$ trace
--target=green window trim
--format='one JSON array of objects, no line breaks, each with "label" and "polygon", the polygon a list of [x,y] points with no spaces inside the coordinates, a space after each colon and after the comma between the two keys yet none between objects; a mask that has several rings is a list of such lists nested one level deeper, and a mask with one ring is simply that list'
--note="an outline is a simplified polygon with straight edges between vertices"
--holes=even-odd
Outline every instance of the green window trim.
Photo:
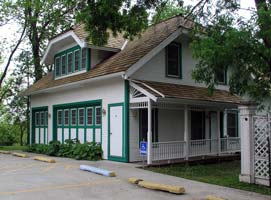
[{"label": "green window trim", "polygon": [[[88,48],[82,48],[78,45],[71,48],[65,50],[56,54],[54,57],[54,76],[55,78],[59,78],[67,76],[74,73],[82,71],[82,72],[90,70],[91,60],[90,49]],[[82,60],[84,60],[84,63],[82,63]]]},{"label": "green window trim", "polygon": [[[95,124],[100,125],[101,125],[101,111],[102,113],[101,108],[102,107],[98,106],[96,107],[95,108]],[[97,116],[97,109],[99,109],[99,113]],[[100,122],[97,122],[98,121]]]},{"label": "green window trim", "polygon": [[[92,129],[92,141],[97,142],[95,141],[99,141],[100,144],[102,144],[102,122],[101,120],[101,124],[97,124],[93,123],[92,125],[88,125],[86,121],[87,116],[86,115],[87,108],[88,108],[92,107],[94,112],[96,106],[97,107],[102,107],[102,100],[95,100],[91,101],[77,102],[72,103],[64,104],[53,105],[53,125],[52,130],[53,128],[52,134],[53,132],[53,140],[61,140],[63,143],[64,137],[64,128],[68,128],[70,130],[68,131],[69,135],[68,138],[71,138],[71,130],[74,129],[76,130],[76,138],[78,138],[79,134],[79,129],[84,129],[84,138],[81,142],[86,142],[87,140],[87,129]],[[70,125],[64,127],[63,124],[57,124],[57,115],[59,110],[66,110],[64,109],[69,109],[70,115],[69,114],[70,117],[69,122],[70,120]],[[79,109],[84,109],[84,125],[79,125]],[[58,128],[62,128],[62,138],[58,138]],[[72,115],[73,112],[76,116],[75,115],[76,124],[73,124]],[[96,132],[100,130],[100,138],[96,140]]]},{"label": "green window trim", "polygon": [[70,122],[69,113],[69,109],[65,109],[64,112],[64,126],[69,126],[69,120]]},{"label": "green window trim", "polygon": [[[166,70],[165,68],[166,77],[171,78],[175,78],[182,79],[182,45],[180,43],[176,43],[174,42],[170,44],[165,48],[165,58],[166,64],[165,62]],[[169,52],[169,47],[172,46],[178,47],[178,75],[173,75],[169,74],[169,60],[168,56]]]}]

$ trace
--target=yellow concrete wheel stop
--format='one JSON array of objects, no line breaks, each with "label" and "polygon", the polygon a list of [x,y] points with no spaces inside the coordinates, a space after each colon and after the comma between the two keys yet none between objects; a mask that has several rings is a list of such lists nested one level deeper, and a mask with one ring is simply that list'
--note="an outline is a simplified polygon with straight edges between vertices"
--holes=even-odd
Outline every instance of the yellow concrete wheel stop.
[{"label": "yellow concrete wheel stop", "polygon": [[214,196],[210,195],[209,195],[207,196],[206,196],[205,200],[225,200],[225,199]]},{"label": "yellow concrete wheel stop", "polygon": [[25,158],[28,158],[28,155],[26,154],[14,152],[14,153],[11,154],[14,156]]},{"label": "yellow concrete wheel stop", "polygon": [[155,190],[159,190],[168,192],[176,194],[181,194],[185,193],[185,188],[181,186],[168,185],[145,181],[144,180],[132,177],[133,178],[129,178],[128,181],[129,183],[136,184],[142,187],[149,189]]},{"label": "yellow concrete wheel stop", "polygon": [[11,154],[11,152],[9,151],[0,150],[0,153],[3,154]]},{"label": "yellow concrete wheel stop", "polygon": [[128,182],[133,184],[137,184],[141,181],[144,181],[142,179],[134,178],[136,177],[132,177],[128,179]]},{"label": "yellow concrete wheel stop", "polygon": [[35,159],[34,160],[45,162],[51,163],[55,163],[57,162],[53,159],[45,157],[37,156],[33,158]]}]

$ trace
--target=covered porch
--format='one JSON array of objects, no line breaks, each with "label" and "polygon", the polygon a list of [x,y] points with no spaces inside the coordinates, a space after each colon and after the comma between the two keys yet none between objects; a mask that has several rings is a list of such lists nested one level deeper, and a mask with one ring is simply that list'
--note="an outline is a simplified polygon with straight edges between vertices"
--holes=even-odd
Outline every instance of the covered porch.
[{"label": "covered porch", "polygon": [[213,156],[211,155],[220,156],[240,152],[240,140],[238,132],[238,117],[237,106],[240,98],[230,95],[227,91],[216,90],[213,95],[209,97],[207,89],[198,87],[170,84],[132,80],[130,83],[130,122],[131,134],[138,134],[138,137],[132,137],[134,141],[130,143],[133,153],[137,153],[136,146],[142,141],[147,141],[148,145],[147,154],[146,160],[149,165],[159,162],[171,162],[175,160],[188,160],[196,157]]}]

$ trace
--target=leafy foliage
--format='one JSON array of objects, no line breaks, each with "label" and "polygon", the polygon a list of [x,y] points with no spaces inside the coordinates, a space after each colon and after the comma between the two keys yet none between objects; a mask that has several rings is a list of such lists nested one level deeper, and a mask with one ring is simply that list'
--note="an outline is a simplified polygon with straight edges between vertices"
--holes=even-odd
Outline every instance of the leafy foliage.
[{"label": "leafy foliage", "polygon": [[48,144],[50,145],[40,144],[35,144],[29,145],[29,147],[27,151],[32,152],[44,154],[46,154],[50,156],[55,156],[73,158],[77,160],[98,160],[102,159],[102,154],[103,154],[102,150],[101,145],[94,142],[86,144],[82,144],[77,140],[65,140],[65,144],[62,144],[58,141],[52,141]]},{"label": "leafy foliage", "polygon": [[271,97],[271,20],[270,13],[271,15],[270,3],[265,3],[264,1],[258,5],[257,9],[248,21],[236,14],[238,7],[236,4],[232,5],[225,9],[225,7],[217,6],[215,17],[206,24],[206,28],[202,32],[202,27],[196,27],[194,31],[194,39],[191,46],[193,51],[194,57],[199,61],[193,73],[193,78],[199,82],[205,83],[211,91],[217,86],[216,75],[221,69],[228,68],[229,72],[229,79],[230,91],[236,94],[248,96],[254,100],[260,103]]}]

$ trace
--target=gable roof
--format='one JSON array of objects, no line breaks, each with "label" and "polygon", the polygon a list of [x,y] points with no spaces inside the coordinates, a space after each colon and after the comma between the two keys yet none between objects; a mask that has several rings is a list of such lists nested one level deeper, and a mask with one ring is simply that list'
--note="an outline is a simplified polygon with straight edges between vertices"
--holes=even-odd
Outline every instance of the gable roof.
[{"label": "gable roof", "polygon": [[[118,52],[103,62],[97,65],[93,68],[87,72],[80,74],[76,75],[55,80],[52,73],[49,73],[44,77],[33,85],[22,94],[25,95],[30,95],[35,92],[45,89],[65,84],[79,81],[92,78],[120,72],[125,72],[131,66],[139,61],[152,50],[156,47],[181,27],[187,29],[191,28],[192,22],[183,18],[182,16],[177,16],[170,19],[159,23],[150,27],[145,31],[141,35],[141,36],[132,41],[129,41],[126,46],[123,50]],[[85,38],[85,35],[84,31],[81,27],[77,29],[78,31],[79,37]]]},{"label": "gable roof", "polygon": [[136,84],[148,92],[152,95],[156,97],[160,97],[167,98],[173,98],[177,99],[188,100],[205,101],[209,102],[226,103],[238,105],[241,101],[241,98],[235,95],[233,95],[229,92],[228,91],[215,89],[212,95],[209,95],[208,90],[207,88],[193,86],[174,84],[157,82],[149,81],[143,81],[139,80],[141,81],[135,81],[135,85]]}]

